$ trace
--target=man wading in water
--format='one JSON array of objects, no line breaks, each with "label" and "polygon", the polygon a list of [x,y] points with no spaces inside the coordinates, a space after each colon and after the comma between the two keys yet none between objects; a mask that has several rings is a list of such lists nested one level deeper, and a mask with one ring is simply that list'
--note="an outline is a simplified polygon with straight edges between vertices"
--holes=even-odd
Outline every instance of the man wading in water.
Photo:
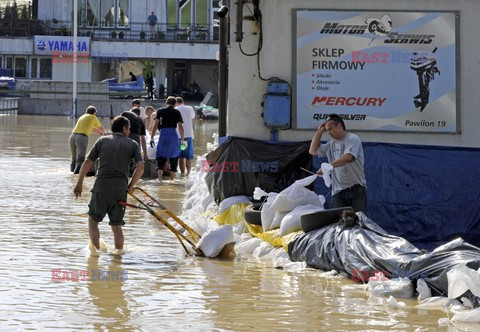
[{"label": "man wading in water", "polygon": [[[123,249],[124,239],[122,228],[124,224],[125,207],[117,202],[126,201],[128,192],[133,192],[135,185],[142,175],[144,170],[144,164],[138,143],[129,138],[130,128],[130,123],[128,119],[122,116],[114,117],[111,127],[113,134],[99,138],[93,146],[81,168],[77,182],[73,192],[76,198],[82,195],[83,181],[87,172],[96,160],[100,160],[97,177],[94,184],[88,212],[89,234],[92,243],[98,250],[100,246],[100,235],[98,224],[108,214],[113,234],[116,249]],[[136,161],[136,167],[129,184],[128,179],[129,165],[132,158]]]}]

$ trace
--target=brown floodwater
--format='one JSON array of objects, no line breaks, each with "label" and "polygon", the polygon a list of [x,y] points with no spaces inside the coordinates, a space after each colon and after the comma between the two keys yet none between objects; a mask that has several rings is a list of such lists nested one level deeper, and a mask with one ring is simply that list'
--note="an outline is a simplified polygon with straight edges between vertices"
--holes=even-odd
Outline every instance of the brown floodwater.
[{"label": "brown floodwater", "polygon": [[[68,117],[0,115],[0,233],[1,238],[0,261],[0,331],[30,330],[143,331],[378,331],[386,330],[407,331],[453,331],[452,327],[439,327],[437,320],[448,315],[439,311],[423,311],[415,308],[417,301],[413,299],[406,300],[407,307],[399,309],[390,308],[379,300],[370,300],[365,292],[350,288],[356,283],[346,279],[328,279],[312,268],[294,272],[273,268],[264,263],[245,258],[213,259],[186,256],[175,237],[144,210],[127,210],[125,232],[125,251],[119,252],[114,249],[112,235],[107,223],[101,223],[100,232],[106,247],[99,251],[91,250],[89,245],[86,214],[93,178],[86,178],[83,196],[77,199],[71,194],[77,177],[69,172],[69,136],[74,122]],[[183,186],[160,186],[155,179],[141,180],[139,185],[158,198],[176,214],[180,214],[185,191]],[[195,154],[203,154],[218,125],[214,121],[196,121]],[[120,273],[123,280],[103,280],[55,281],[51,277],[68,276],[94,270]],[[91,135],[90,147],[98,136]],[[108,127],[109,119],[103,119],[102,123]]]}]

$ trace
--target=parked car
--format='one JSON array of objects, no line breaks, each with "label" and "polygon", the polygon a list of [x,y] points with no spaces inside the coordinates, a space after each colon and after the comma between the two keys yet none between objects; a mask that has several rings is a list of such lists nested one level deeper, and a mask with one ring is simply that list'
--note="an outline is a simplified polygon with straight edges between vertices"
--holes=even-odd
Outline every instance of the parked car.
[{"label": "parked car", "polygon": [[0,89],[14,90],[16,86],[17,81],[14,77],[12,69],[0,68]]},{"label": "parked car", "polygon": [[140,97],[144,96],[147,92],[144,85],[144,81],[142,76],[137,76],[137,81],[130,81],[118,83],[117,78],[111,78],[100,81],[109,83],[109,92],[117,92],[119,93],[118,97],[123,97],[127,98]]}]

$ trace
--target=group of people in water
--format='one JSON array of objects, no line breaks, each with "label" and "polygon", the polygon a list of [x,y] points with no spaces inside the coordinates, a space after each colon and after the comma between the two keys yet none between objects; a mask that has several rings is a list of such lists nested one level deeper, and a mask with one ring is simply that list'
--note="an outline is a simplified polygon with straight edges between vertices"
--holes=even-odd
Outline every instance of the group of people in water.
[{"label": "group of people in water", "polygon": [[[111,123],[111,133],[109,135],[96,116],[96,108],[92,106],[87,107],[86,113],[79,118],[70,137],[71,159],[71,172],[79,175],[74,190],[75,197],[82,195],[84,178],[92,171],[94,163],[98,160],[98,165],[88,212],[89,234],[92,243],[98,250],[100,236],[98,225],[107,214],[113,231],[115,248],[123,249],[124,239],[122,229],[124,223],[125,206],[118,203],[126,201],[128,192],[132,193],[136,184],[143,174],[145,160],[149,159],[146,142],[147,129],[151,138],[150,143],[152,147],[157,144],[156,155],[158,178],[162,184],[165,164],[169,161],[170,181],[175,180],[179,159],[182,178],[190,174],[193,155],[193,121],[195,113],[192,107],[184,105],[182,97],[167,97],[166,102],[166,107],[156,110],[150,106],[143,109],[140,100],[133,100],[131,109],[114,118]],[[88,139],[93,131],[101,135],[87,155]],[[158,129],[159,135],[156,144],[154,137]]]}]

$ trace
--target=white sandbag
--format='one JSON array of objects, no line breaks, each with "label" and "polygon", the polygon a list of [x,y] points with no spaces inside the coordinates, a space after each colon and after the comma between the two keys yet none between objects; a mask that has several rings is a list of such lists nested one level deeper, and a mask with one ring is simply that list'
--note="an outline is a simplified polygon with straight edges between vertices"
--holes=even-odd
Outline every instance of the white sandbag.
[{"label": "white sandbag", "polygon": [[455,304],[454,302],[458,300],[452,300],[442,296],[434,296],[436,297],[431,297],[421,301],[422,302],[418,305],[414,307],[418,309],[429,310],[440,310],[446,312],[446,309],[451,307],[451,306]]},{"label": "white sandbag", "polygon": [[416,289],[419,294],[417,298],[420,301],[432,297],[432,294],[430,289],[427,284],[423,279],[419,279],[417,282],[417,287]]},{"label": "white sandbag", "polygon": [[[322,205],[322,207],[309,204],[311,205],[302,205],[297,207],[293,210],[285,215],[280,226],[280,236],[284,236],[290,233],[297,231],[302,230],[300,220],[301,215],[305,213],[319,211],[324,209]],[[323,202],[325,200],[322,195]]]},{"label": "white sandbag", "polygon": [[464,311],[460,311],[455,313],[451,320],[453,322],[474,323],[480,323],[480,308],[476,308],[478,309]]},{"label": "white sandbag", "polygon": [[245,233],[240,237],[239,241],[235,244],[234,249],[237,255],[243,254],[247,254],[248,255],[253,253],[256,248],[260,246],[260,245],[263,241],[260,239],[256,237],[252,237]]},{"label": "white sandbag", "polygon": [[292,185],[280,192],[277,196],[271,207],[275,212],[282,211],[291,211],[298,206],[303,205],[311,204],[320,206],[322,205],[317,194],[314,192],[304,187],[308,185],[315,181],[319,177],[316,175],[312,175],[303,179],[295,181]]},{"label": "white sandbag", "polygon": [[409,298],[413,297],[414,291],[412,282],[407,278],[401,278],[383,281],[384,279],[383,274],[380,272],[375,275],[368,283],[368,288],[371,293],[376,296],[382,296],[391,295],[397,298]]},{"label": "white sandbag", "polygon": [[223,225],[215,229],[209,231],[204,234],[196,246],[201,249],[203,253],[206,257],[216,257],[227,243],[233,242],[233,229],[231,225]]},{"label": "white sandbag", "polygon": [[247,196],[243,195],[238,195],[240,196],[235,196],[229,197],[223,200],[219,205],[219,213],[222,213],[230,207],[236,204],[241,203],[251,203],[250,199]]},{"label": "white sandbag", "polygon": [[469,268],[463,263],[456,266],[447,272],[448,288],[448,298],[456,298],[464,294],[469,289],[475,296],[480,297],[480,272]]},{"label": "white sandbag", "polygon": [[207,210],[208,206],[212,201],[213,203],[213,197],[209,194],[203,197],[200,202],[201,202],[201,206],[203,207],[203,212],[205,212]]},{"label": "white sandbag", "polygon": [[280,212],[276,212],[274,217],[270,228],[271,230],[279,228],[281,224],[283,219],[286,215],[289,212],[287,211],[282,211]]},{"label": "white sandbag", "polygon": [[270,231],[273,220],[276,211],[272,210],[271,206],[277,196],[277,193],[268,193],[267,195],[267,199],[263,205],[261,211],[261,220],[263,231]]}]

